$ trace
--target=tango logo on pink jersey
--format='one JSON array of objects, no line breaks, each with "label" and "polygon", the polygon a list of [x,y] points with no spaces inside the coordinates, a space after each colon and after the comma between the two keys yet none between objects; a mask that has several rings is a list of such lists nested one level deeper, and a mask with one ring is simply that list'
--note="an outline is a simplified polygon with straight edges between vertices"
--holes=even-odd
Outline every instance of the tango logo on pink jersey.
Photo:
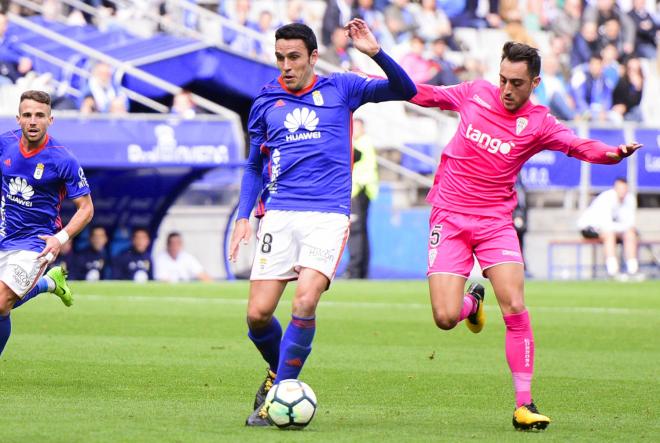
[{"label": "tango logo on pink jersey", "polygon": [[480,148],[484,149],[493,154],[498,152],[507,155],[515,145],[513,142],[504,142],[501,140],[472,127],[472,124],[469,124],[465,134],[466,138],[475,142]]}]

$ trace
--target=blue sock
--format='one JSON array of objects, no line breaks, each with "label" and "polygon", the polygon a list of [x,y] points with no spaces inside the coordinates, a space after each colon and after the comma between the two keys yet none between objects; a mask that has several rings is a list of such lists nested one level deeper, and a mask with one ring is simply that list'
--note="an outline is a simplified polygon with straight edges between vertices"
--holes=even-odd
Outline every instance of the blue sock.
[{"label": "blue sock", "polygon": [[48,284],[45,278],[41,277],[38,281],[36,285],[26,294],[14,304],[13,309],[15,309],[22,305],[31,299],[35,297],[41,293],[48,292]]},{"label": "blue sock", "polygon": [[5,316],[0,315],[0,356],[3,351],[11,333],[11,321],[9,315]]},{"label": "blue sock", "polygon": [[279,362],[280,346],[282,335],[282,329],[280,324],[276,317],[273,316],[269,325],[262,329],[248,331],[248,337],[250,338],[262,355],[264,359],[269,365],[271,371],[275,373]]},{"label": "blue sock", "polygon": [[315,331],[315,316],[307,318],[296,317],[292,315],[292,319],[287,328],[282,340],[280,354],[279,364],[275,384],[286,379],[297,379],[307,358],[311,351],[311,346]]}]

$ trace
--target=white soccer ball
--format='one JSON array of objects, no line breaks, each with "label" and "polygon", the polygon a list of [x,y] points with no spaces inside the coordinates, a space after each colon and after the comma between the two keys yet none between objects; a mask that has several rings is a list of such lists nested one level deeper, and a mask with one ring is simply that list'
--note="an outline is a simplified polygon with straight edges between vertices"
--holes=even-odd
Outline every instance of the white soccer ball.
[{"label": "white soccer ball", "polygon": [[269,418],[273,424],[282,429],[302,429],[310,423],[315,414],[317,406],[317,401],[316,396],[312,389],[304,382],[294,379],[288,379],[282,381],[271,388],[266,396],[265,405]]}]

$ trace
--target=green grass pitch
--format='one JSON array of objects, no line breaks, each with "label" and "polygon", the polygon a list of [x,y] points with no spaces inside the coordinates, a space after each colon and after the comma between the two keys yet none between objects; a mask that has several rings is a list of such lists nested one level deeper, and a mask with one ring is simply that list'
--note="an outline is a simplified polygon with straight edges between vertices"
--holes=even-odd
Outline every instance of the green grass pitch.
[{"label": "green grass pitch", "polygon": [[[544,433],[518,433],[512,427],[513,398],[512,385],[503,350],[504,326],[492,292],[487,288],[486,305],[488,321],[482,334],[474,335],[462,325],[447,333],[433,326],[425,282],[335,282],[319,306],[314,349],[301,376],[316,392],[320,405],[312,425],[300,432],[245,428],[243,424],[266,366],[246,336],[245,315],[246,283],[170,285],[94,284],[74,283],[75,305],[67,310],[53,295],[42,295],[12,313],[13,334],[0,361],[0,442],[260,442],[283,441],[335,442],[520,441],[547,442],[588,441],[659,441],[660,431],[658,416],[660,373],[660,281],[624,284],[609,282],[528,282],[526,292],[535,334],[536,360],[533,394],[538,407],[554,421]],[[289,319],[291,286],[277,312],[284,325]]]}]

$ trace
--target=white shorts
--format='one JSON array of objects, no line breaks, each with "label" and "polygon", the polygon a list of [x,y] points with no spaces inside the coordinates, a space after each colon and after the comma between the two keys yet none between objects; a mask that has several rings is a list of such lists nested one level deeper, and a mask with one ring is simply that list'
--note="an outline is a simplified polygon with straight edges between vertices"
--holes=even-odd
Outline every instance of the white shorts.
[{"label": "white shorts", "polygon": [[302,267],[319,271],[332,281],[348,238],[349,219],[346,215],[335,213],[296,211],[269,210],[261,220],[257,236],[257,248],[251,274],[250,280],[296,280]]},{"label": "white shorts", "polygon": [[15,250],[11,251],[0,251],[0,280],[4,282],[20,299],[33,288],[46,269],[48,262],[45,258],[37,258],[38,252],[23,250]]}]

